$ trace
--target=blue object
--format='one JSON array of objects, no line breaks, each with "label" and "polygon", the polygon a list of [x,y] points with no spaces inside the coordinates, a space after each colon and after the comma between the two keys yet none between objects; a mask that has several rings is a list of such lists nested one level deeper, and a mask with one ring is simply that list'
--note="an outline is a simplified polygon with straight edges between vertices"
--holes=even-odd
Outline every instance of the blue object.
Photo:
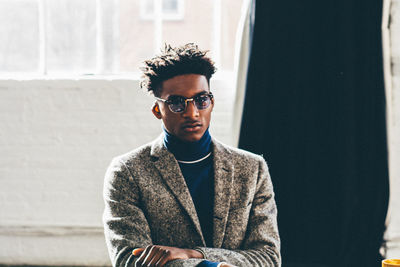
[{"label": "blue object", "polygon": [[213,262],[205,260],[203,261],[196,266],[199,267],[217,267],[219,263],[220,262]]}]

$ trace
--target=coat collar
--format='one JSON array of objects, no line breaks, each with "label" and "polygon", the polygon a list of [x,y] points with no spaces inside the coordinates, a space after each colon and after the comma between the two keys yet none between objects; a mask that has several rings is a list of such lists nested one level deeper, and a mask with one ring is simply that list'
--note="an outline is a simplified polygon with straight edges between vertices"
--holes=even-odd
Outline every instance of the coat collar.
[{"label": "coat collar", "polygon": [[233,187],[233,181],[234,167],[231,152],[224,147],[221,143],[214,139],[212,139],[213,148],[214,180],[214,208],[213,215],[214,213],[213,224],[213,247],[220,248],[222,244],[225,234],[225,230],[229,211],[230,207],[231,195],[231,191]]},{"label": "coat collar", "polygon": [[153,142],[150,153],[151,159],[158,170],[161,176],[165,182],[180,204],[189,216],[194,224],[196,231],[200,236],[204,246],[205,246],[205,241],[202,233],[200,224],[194,204],[191,197],[190,193],[180,169],[178,163],[172,153],[167,150],[163,144],[163,135],[161,135]]},{"label": "coat collar", "polygon": [[[214,170],[214,193],[213,242],[213,246],[217,248],[221,247],[225,233],[225,229],[227,221],[230,204],[230,200],[233,178],[233,166],[231,158],[231,153],[219,142],[212,137],[213,164]],[[163,135],[160,135],[152,144],[150,153],[152,161],[171,191],[175,196],[177,200],[190,217],[194,225],[196,230],[200,236],[205,247],[205,241],[201,229],[197,213],[188,188],[177,161],[172,154],[167,150],[163,144]]]}]

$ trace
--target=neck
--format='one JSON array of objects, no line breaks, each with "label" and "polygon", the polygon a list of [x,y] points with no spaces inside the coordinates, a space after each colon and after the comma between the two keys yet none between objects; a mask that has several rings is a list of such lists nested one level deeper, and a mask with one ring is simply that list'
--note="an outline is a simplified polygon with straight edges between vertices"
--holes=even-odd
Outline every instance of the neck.
[{"label": "neck", "polygon": [[177,160],[188,161],[192,161],[197,160],[202,158],[211,152],[211,137],[209,133],[208,128],[200,140],[191,142],[184,141],[171,134],[163,127],[164,133],[164,146],[173,154]]}]

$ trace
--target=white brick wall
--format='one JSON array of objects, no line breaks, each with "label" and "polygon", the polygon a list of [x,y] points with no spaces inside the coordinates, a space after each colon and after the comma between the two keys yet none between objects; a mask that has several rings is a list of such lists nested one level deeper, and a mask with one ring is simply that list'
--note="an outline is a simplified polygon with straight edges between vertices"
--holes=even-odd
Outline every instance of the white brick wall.
[{"label": "white brick wall", "polygon": [[[112,157],[121,154],[150,141],[161,133],[160,121],[151,114],[153,99],[138,88],[138,82],[133,80],[114,80],[89,79],[85,80],[28,80],[24,81],[6,80],[0,81],[0,250],[0,263],[7,264],[106,265],[110,264],[103,237],[101,218],[103,208],[102,191],[104,173]],[[226,143],[231,144],[230,126],[234,93],[232,83],[218,80],[212,82],[212,89],[216,99],[211,128],[212,135]]]}]

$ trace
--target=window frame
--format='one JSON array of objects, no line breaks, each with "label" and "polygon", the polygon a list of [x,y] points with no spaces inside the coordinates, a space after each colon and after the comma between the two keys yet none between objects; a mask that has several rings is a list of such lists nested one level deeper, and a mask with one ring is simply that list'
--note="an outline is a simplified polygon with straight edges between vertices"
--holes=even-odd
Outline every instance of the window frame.
[{"label": "window frame", "polygon": [[[172,13],[163,13],[162,7],[160,10],[161,12],[161,19],[167,21],[179,21],[184,19],[184,15],[185,11],[184,6],[184,1],[182,0],[176,0],[177,2],[177,10],[176,14]],[[162,3],[163,0],[152,0],[150,1],[153,1],[153,12],[147,12],[146,5],[150,0],[145,0],[140,0],[140,19],[147,21],[156,20],[156,14],[157,12],[154,8],[157,4]]]}]

